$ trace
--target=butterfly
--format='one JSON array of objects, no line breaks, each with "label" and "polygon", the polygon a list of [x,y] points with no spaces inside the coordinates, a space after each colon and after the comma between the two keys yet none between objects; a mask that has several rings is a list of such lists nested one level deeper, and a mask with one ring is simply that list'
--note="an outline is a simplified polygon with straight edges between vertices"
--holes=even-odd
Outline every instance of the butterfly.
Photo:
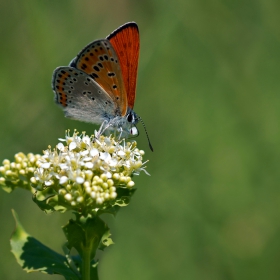
[{"label": "butterfly", "polygon": [[[56,68],[53,74],[52,83],[52,88],[55,94],[55,101],[64,111],[65,116],[73,119],[97,124],[101,124],[100,133],[108,129],[113,129],[118,131],[122,134],[139,135],[136,125],[139,120],[144,124],[142,120],[133,110],[136,93],[136,85],[140,45],[139,38],[139,30],[136,22],[128,22],[114,31],[104,39],[96,40],[89,44],[70,62],[69,66],[64,66]],[[151,151],[152,149],[147,132],[146,133]]]}]

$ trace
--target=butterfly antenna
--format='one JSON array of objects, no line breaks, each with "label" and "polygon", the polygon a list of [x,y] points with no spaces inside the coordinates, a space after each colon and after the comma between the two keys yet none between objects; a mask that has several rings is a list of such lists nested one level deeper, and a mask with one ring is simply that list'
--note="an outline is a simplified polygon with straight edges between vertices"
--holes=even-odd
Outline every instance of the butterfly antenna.
[{"label": "butterfly antenna", "polygon": [[146,135],[149,145],[149,146],[151,150],[152,152],[153,150],[153,148],[150,141],[146,127],[142,119],[140,119],[142,118],[138,116],[138,118],[142,124],[144,128]]}]

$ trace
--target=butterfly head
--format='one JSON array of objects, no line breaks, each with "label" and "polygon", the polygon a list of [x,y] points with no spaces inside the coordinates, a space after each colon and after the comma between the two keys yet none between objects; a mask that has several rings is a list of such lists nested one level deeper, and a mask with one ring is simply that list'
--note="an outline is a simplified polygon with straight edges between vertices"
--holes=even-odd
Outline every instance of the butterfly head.
[{"label": "butterfly head", "polygon": [[138,115],[130,108],[129,107],[127,111],[126,118],[127,122],[133,125],[136,125],[138,123],[139,119]]},{"label": "butterfly head", "polygon": [[130,108],[128,107],[127,113],[126,115],[126,119],[129,129],[129,134],[133,136],[138,136],[139,134],[139,132],[136,126],[137,122],[138,124],[139,119],[138,115]]},{"label": "butterfly head", "polygon": [[153,148],[150,141],[147,131],[146,127],[143,121],[132,109],[128,107],[127,113],[126,115],[126,119],[129,124],[130,128],[129,133],[131,134],[129,135],[138,136],[139,134],[139,132],[136,126],[136,124],[140,121],[142,124],[144,128],[146,134],[150,149],[153,151]]}]

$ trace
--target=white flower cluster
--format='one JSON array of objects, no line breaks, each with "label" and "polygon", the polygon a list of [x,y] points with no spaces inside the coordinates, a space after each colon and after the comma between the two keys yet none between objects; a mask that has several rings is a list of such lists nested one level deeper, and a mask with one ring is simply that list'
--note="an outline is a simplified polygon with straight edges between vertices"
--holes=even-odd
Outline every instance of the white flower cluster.
[{"label": "white flower cluster", "polygon": [[104,203],[112,201],[117,198],[117,188],[123,188],[130,189],[135,185],[131,178],[133,175],[137,175],[142,171],[147,173],[143,165],[142,158],[144,151],[138,149],[135,142],[116,141],[113,137],[100,136],[97,140],[94,136],[89,137],[83,133],[80,136],[76,131],[71,137],[68,130],[65,139],[58,139],[61,141],[53,151],[50,147],[39,160],[39,166],[31,179],[31,181],[38,191],[48,187],[54,188],[61,199],[68,203],[74,208],[79,208],[90,207],[97,208],[101,207]]},{"label": "white flower cluster", "polygon": [[30,184],[30,179],[34,174],[34,172],[37,168],[39,164],[39,160],[42,156],[37,154],[35,155],[31,153],[26,155],[20,152],[14,155],[14,163],[7,159],[4,160],[2,166],[0,166],[0,173],[4,177],[0,177],[0,184],[5,190],[9,192],[18,187],[26,188],[27,189],[31,189]]}]

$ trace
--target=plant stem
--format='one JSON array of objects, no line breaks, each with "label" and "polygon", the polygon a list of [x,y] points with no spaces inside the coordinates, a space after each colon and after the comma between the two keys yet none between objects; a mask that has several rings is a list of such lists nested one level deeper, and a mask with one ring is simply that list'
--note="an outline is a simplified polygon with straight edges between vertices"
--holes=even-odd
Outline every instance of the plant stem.
[{"label": "plant stem", "polygon": [[90,255],[91,249],[90,251],[90,246],[86,246],[83,251],[82,262],[82,279],[85,280],[90,280],[90,261],[91,263]]}]

